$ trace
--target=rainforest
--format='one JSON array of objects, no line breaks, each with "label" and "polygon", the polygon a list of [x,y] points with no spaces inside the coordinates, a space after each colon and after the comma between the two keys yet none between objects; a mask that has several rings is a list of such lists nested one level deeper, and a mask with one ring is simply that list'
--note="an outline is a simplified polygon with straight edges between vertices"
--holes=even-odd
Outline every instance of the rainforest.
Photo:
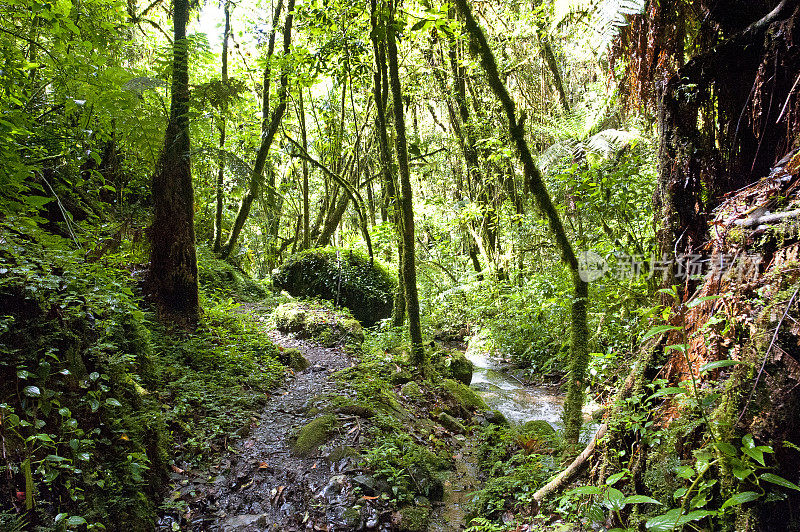
[{"label": "rainforest", "polygon": [[800,3],[796,0],[138,0],[0,0],[0,518],[0,531],[220,531],[545,532],[800,531]]}]

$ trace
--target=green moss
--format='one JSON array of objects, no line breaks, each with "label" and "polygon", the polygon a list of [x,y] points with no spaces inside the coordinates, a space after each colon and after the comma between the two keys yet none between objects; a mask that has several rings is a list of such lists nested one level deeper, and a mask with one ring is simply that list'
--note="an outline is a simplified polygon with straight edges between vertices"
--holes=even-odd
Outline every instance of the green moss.
[{"label": "green moss", "polygon": [[430,508],[422,506],[405,506],[400,511],[401,518],[399,527],[401,532],[427,532],[430,518]]},{"label": "green moss", "polygon": [[278,306],[273,313],[273,318],[277,329],[286,332],[293,332],[312,339],[321,344],[329,347],[343,345],[351,349],[358,349],[364,340],[364,332],[359,322],[347,315],[346,311],[332,309],[309,302],[292,301]]},{"label": "green moss", "polygon": [[275,286],[284,290],[296,297],[316,297],[330,301],[348,308],[356,319],[367,326],[374,325],[378,321],[391,316],[393,297],[397,284],[386,267],[376,261],[371,262],[364,254],[357,251],[332,248],[322,248],[303,251],[289,258],[273,275],[273,282]]},{"label": "green moss", "polygon": [[228,295],[240,300],[251,301],[261,301],[269,296],[269,291],[259,282],[251,278],[245,273],[230,263],[215,257],[211,251],[205,246],[197,246],[198,278],[201,288],[219,295]]},{"label": "green moss", "polygon": [[440,412],[437,418],[439,422],[443,427],[451,432],[461,434],[467,431],[462,423],[452,416],[451,416],[445,412]]},{"label": "green moss", "polygon": [[409,399],[416,400],[421,400],[426,399],[419,385],[415,381],[411,381],[404,384],[401,388],[401,394]]},{"label": "green moss", "polygon": [[460,382],[450,379],[444,379],[441,386],[447,393],[453,397],[458,404],[468,410],[487,410],[488,408],[486,404],[481,397],[477,395],[474,391],[464,384]]},{"label": "green moss", "polygon": [[295,441],[292,447],[292,451],[296,454],[302,456],[307,456],[317,449],[321,444],[327,441],[328,437],[336,426],[337,422],[336,416],[332,414],[325,414],[308,423],[299,430]]},{"label": "green moss", "polygon": [[472,362],[468,360],[464,354],[457,350],[439,350],[432,354],[431,362],[435,370],[442,375],[460,382],[467,385],[471,383],[474,366]]},{"label": "green moss", "polygon": [[301,371],[309,367],[310,363],[298,349],[294,348],[290,348],[279,351],[278,358],[281,363],[286,366],[297,371]]},{"label": "green moss", "polygon": [[538,435],[548,437],[555,435],[556,433],[555,429],[546,420],[532,420],[525,423],[521,428],[521,432],[529,434]]}]

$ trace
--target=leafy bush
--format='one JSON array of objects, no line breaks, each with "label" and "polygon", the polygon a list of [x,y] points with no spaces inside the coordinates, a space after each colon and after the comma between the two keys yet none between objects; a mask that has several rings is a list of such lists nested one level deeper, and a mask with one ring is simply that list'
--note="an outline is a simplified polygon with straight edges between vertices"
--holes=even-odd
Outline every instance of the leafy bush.
[{"label": "leafy bush", "polygon": [[391,316],[394,293],[396,289],[396,282],[385,267],[377,262],[371,262],[362,252],[333,248],[307,250],[290,257],[273,275],[273,285],[285,290],[296,297],[317,297],[328,300],[350,309],[354,317],[367,326],[373,325],[380,320]]},{"label": "leafy bush", "polygon": [[235,295],[239,300],[254,301],[263,300],[269,296],[269,291],[257,281],[252,279],[234,266],[223,260],[216,258],[206,246],[197,246],[198,274],[200,286],[209,293],[214,293],[218,295]]},{"label": "leafy bush", "polygon": [[[145,392],[139,382],[152,371],[152,346],[146,319],[133,294],[129,273],[96,263],[86,263],[69,242],[42,232],[27,221],[6,220],[0,227],[0,274],[0,386],[0,412],[11,477],[4,481],[3,493],[16,493],[23,507],[36,506],[39,516],[28,515],[29,520],[44,522],[57,513],[72,523],[115,523],[136,528],[152,517],[154,508],[149,495],[159,490],[165,479],[165,429],[156,404]],[[0,500],[0,511],[8,508],[9,500]]]}]

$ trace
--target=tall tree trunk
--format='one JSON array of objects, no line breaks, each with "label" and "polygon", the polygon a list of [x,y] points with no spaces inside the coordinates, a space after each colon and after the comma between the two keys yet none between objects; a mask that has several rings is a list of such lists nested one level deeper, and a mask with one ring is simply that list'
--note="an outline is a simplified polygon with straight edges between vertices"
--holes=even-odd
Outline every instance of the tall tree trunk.
[{"label": "tall tree trunk", "polygon": [[[310,249],[310,216],[309,193],[309,173],[307,160],[303,159],[302,163],[303,179],[302,185],[303,207],[303,212],[302,216],[303,220],[303,236],[302,249]],[[305,109],[303,97],[303,87],[300,86],[298,92],[298,101],[299,107],[298,112],[303,150],[307,152],[307,134],[305,118]]]},{"label": "tall tree trunk", "polygon": [[162,318],[185,327],[194,327],[199,317],[198,275],[195,248],[194,215],[194,197],[190,164],[188,42],[186,38],[186,28],[189,12],[188,0],[175,0],[174,7],[173,77],[171,92],[170,116],[165,135],[164,145],[152,183],[152,193],[154,208],[154,219],[149,231],[151,245],[149,287]]},{"label": "tall tree trunk", "polygon": [[396,135],[395,142],[400,182],[400,207],[403,249],[402,272],[407,315],[412,346],[412,361],[424,375],[426,368],[426,359],[422,339],[418,294],[416,280],[415,245],[413,200],[408,159],[402,92],[400,81],[394,20],[392,16],[388,22],[386,36],[388,65]]},{"label": "tall tree trunk", "polygon": [[541,175],[534,162],[524,134],[523,122],[517,120],[515,105],[501,79],[494,56],[486,40],[484,33],[475,20],[466,0],[456,0],[456,4],[464,17],[465,27],[470,36],[470,43],[474,54],[479,58],[490,86],[502,105],[508,121],[509,133],[514,142],[532,191],[553,232],[563,260],[570,269],[574,288],[574,298],[571,311],[571,356],[568,375],[567,392],[563,415],[565,427],[565,437],[569,442],[576,443],[580,432],[585,383],[584,378],[589,359],[587,342],[588,338],[587,316],[588,308],[588,283],[580,278],[578,261],[564,228],[562,221],[552,202]]},{"label": "tall tree trunk", "polygon": [[553,83],[559,96],[559,100],[566,114],[570,112],[570,107],[557,61],[548,38],[544,30],[539,33],[539,42],[543,57],[551,72],[553,79]]},{"label": "tall tree trunk", "polygon": [[[262,113],[262,138],[250,178],[249,188],[242,201],[228,239],[224,245],[221,254],[223,258],[229,257],[236,243],[250,211],[253,202],[260,192],[264,178],[264,169],[269,150],[282,120],[286,107],[288,88],[288,67],[284,64],[281,70],[281,84],[279,90],[279,102],[269,119],[269,90],[271,70],[270,66],[273,53],[276,29],[283,1],[279,0],[274,14],[272,31],[270,35],[264,79]],[[283,30],[284,57],[290,53],[292,21],[295,0],[288,0],[286,17]]]},{"label": "tall tree trunk", "polygon": [[376,12],[376,0],[371,0],[371,24],[372,28],[371,37],[375,62],[375,70],[373,76],[373,92],[377,107],[376,118],[376,129],[378,136],[380,154],[379,158],[385,196],[384,204],[388,219],[398,229],[398,277],[400,281],[394,300],[394,306],[392,316],[392,325],[396,327],[402,326],[405,320],[405,293],[403,285],[403,241],[402,236],[399,232],[400,224],[397,200],[397,190],[394,177],[391,170],[392,162],[390,147],[387,132],[386,115],[387,95],[386,88],[388,78],[385,53],[385,40],[382,44],[378,39],[378,16]]},{"label": "tall tree trunk", "polygon": [[[224,197],[223,187],[224,183],[225,155],[224,150],[226,139],[226,121],[228,109],[227,100],[223,100],[220,110],[219,137],[219,165],[216,183],[216,204],[213,243],[213,251],[218,254],[221,248],[222,230],[222,221]],[[221,79],[224,86],[228,85],[228,44],[230,28],[230,10],[229,2],[226,1],[224,8],[225,20],[225,25],[223,38]]]}]

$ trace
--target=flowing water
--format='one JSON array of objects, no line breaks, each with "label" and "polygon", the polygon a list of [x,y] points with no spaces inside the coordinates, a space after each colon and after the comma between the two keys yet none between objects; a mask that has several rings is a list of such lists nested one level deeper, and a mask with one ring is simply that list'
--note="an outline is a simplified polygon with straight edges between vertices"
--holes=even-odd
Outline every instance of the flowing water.
[{"label": "flowing water", "polygon": [[530,386],[518,380],[510,373],[504,369],[500,361],[493,357],[483,346],[481,341],[470,341],[465,355],[474,365],[471,387],[481,395],[489,407],[498,410],[513,424],[520,424],[533,420],[545,420],[556,428],[560,428],[564,397],[557,388],[544,386]]}]

